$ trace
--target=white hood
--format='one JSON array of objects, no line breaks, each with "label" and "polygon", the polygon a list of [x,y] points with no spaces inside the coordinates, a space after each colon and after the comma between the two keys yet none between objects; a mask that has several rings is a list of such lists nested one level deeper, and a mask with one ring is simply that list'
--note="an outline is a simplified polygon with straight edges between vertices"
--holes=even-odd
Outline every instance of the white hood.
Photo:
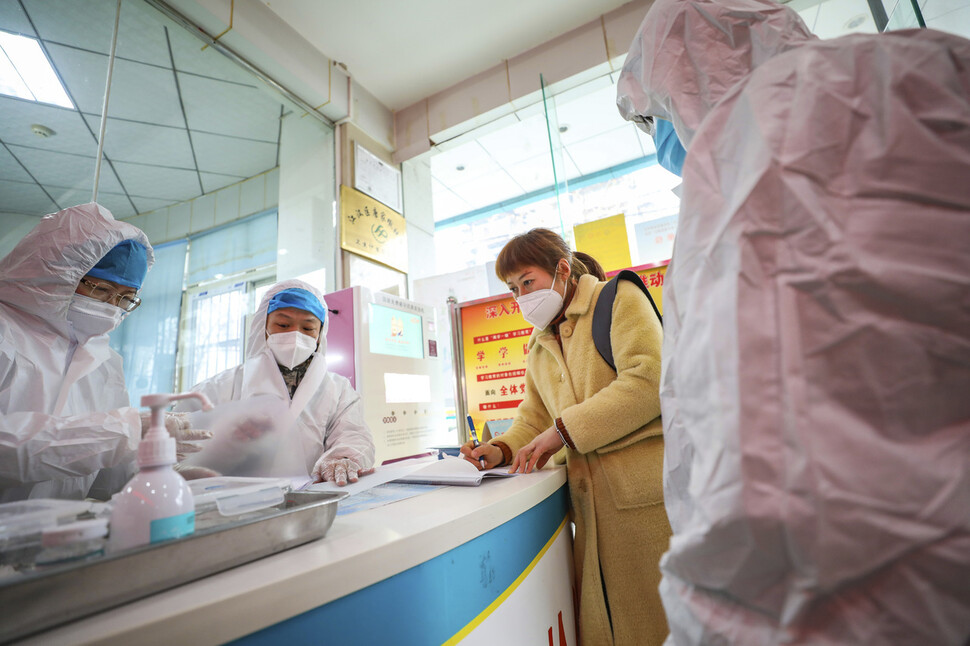
[{"label": "white hood", "polygon": [[[250,359],[264,352],[269,352],[266,342],[266,329],[267,311],[270,300],[279,292],[289,289],[302,289],[311,293],[319,300],[322,307],[326,310],[327,306],[323,294],[309,284],[296,279],[292,279],[279,282],[269,289],[264,295],[252,319],[247,344],[246,358]],[[321,344],[325,342],[330,318],[329,314],[322,323],[322,328],[318,340],[318,354],[320,351]]]},{"label": "white hood", "polygon": [[635,122],[637,116],[652,116],[672,121],[684,148],[688,147],[695,131],[714,105],[738,82],[766,60],[815,38],[794,10],[769,0],[657,0],[648,12],[632,43],[618,82],[617,104],[622,117]]},{"label": "white hood", "polygon": [[147,236],[135,226],[116,220],[108,210],[94,202],[73,207],[45,216],[0,263],[0,302],[44,320],[64,336],[68,335],[67,311],[80,279],[111,249],[123,240],[134,240],[144,245],[147,251],[149,270],[154,262],[153,251]]}]

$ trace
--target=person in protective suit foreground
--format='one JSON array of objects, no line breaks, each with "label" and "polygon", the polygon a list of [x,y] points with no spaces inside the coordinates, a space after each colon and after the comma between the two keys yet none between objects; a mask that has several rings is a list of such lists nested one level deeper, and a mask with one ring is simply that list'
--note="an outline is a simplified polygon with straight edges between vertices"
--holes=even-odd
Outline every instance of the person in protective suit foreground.
[{"label": "person in protective suit foreground", "polygon": [[817,40],[793,10],[765,0],[656,0],[634,40],[618,85],[618,107],[627,120],[669,119],[687,150],[680,220],[664,291],[664,337],[661,399],[665,441],[665,499],[674,534],[662,564],[661,592],[674,644],[966,644],[970,630],[970,303],[970,41],[927,29]]},{"label": "person in protective suit foreground", "polygon": [[[251,415],[234,429],[234,448],[239,450],[232,469],[247,469],[230,475],[277,476],[307,476],[316,481],[333,481],[341,486],[373,471],[375,449],[372,435],[364,421],[360,397],[346,378],[328,371],[326,360],[326,334],[329,318],[324,298],[315,288],[299,280],[286,280],[276,284],[266,292],[251,322],[245,362],[197,384],[192,390],[205,394],[215,404],[268,397],[270,409],[282,404],[282,415]],[[189,400],[180,403],[176,410],[188,410],[196,405]],[[247,442],[257,452],[264,455],[246,455]],[[213,463],[201,463],[207,467],[220,466]],[[225,452],[219,459],[227,463]],[[259,442],[265,436],[270,442]]]},{"label": "person in protective suit foreground", "polygon": [[[96,202],[69,208],[45,217],[0,263],[0,492],[0,502],[42,497],[79,499],[89,495],[109,496],[121,488],[134,472],[137,444],[148,427],[149,416],[130,406],[119,355],[109,347],[108,335],[140,302],[137,293],[153,261],[152,247],[143,231],[116,219]],[[192,431],[184,419],[168,414],[165,425],[176,438],[180,455],[199,448],[190,440],[206,438],[206,431]]]}]

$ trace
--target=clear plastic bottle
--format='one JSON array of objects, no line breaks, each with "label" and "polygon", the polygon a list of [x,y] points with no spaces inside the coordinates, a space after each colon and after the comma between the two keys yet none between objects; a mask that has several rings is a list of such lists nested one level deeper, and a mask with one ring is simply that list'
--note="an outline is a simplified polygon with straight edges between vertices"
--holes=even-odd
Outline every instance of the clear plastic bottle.
[{"label": "clear plastic bottle", "polygon": [[109,552],[115,552],[146,544],[155,543],[193,534],[195,526],[195,507],[192,493],[185,481],[172,467],[176,462],[176,442],[166,431],[164,423],[164,409],[177,400],[191,397],[201,400],[204,411],[213,408],[207,398],[199,393],[185,393],[177,395],[144,395],[140,405],[151,408],[151,427],[138,446],[138,462],[140,470],[113,499],[109,539]]}]

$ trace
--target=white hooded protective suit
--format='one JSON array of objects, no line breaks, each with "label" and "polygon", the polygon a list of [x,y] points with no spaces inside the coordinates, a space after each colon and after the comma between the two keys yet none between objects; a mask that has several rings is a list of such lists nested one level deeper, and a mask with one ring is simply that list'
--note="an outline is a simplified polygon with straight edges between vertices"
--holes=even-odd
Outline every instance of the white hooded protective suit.
[{"label": "white hooded protective suit", "polygon": [[661,590],[674,644],[965,644],[970,632],[970,184],[970,41],[926,29],[817,41],[791,9],[759,0],[657,0],[641,26],[619,80],[618,106],[626,118],[649,115],[671,119],[687,151],[680,222],[664,289],[664,339],[661,396],[665,440],[665,499],[674,534],[662,566]]},{"label": "white hooded protective suit", "polygon": [[147,249],[149,268],[153,262],[152,249],[145,234],[134,226],[116,220],[105,208],[93,203],[66,209],[43,219],[0,263],[0,477],[0,501],[10,501],[33,497],[84,498],[100,470],[116,467],[125,474],[110,479],[119,486],[133,469],[136,448],[142,434],[139,410],[129,406],[120,356],[110,348],[106,333],[78,343],[66,314],[80,279],[113,247],[124,240],[137,240]]},{"label": "white hooded protective suit", "polygon": [[[361,399],[348,380],[327,370],[326,357],[326,329],[330,321],[324,321],[317,350],[291,401],[275,358],[266,342],[267,308],[272,297],[280,291],[295,288],[307,290],[326,308],[324,297],[318,290],[300,280],[286,280],[276,284],[264,295],[251,321],[245,363],[222,372],[194,386],[192,390],[206,394],[214,405],[262,396],[274,397],[284,403],[291,418],[281,425],[284,435],[281,448],[302,453],[302,462],[309,477],[316,462],[323,457],[334,458],[345,457],[355,460],[362,469],[372,467],[375,451],[372,435],[364,422]],[[194,406],[191,402],[180,403],[176,410],[189,410]],[[303,474],[266,472],[258,475],[294,476]]]}]

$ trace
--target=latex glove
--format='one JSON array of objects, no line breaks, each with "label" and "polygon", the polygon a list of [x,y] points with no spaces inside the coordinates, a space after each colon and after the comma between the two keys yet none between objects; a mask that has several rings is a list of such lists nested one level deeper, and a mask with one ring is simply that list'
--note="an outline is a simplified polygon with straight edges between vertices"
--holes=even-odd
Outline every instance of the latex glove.
[{"label": "latex glove", "polygon": [[217,477],[221,475],[220,473],[202,466],[192,466],[177,464],[172,468],[186,480],[190,480],[213,477]]},{"label": "latex glove", "polygon": [[[188,455],[202,450],[200,442],[212,438],[212,433],[206,430],[193,428],[186,413],[175,413],[165,412],[164,417],[166,430],[176,441],[176,449],[177,461],[181,462]],[[143,438],[150,428],[150,412],[141,414],[142,432]]]},{"label": "latex glove", "polygon": [[551,457],[564,447],[563,441],[559,435],[555,426],[553,426],[539,434],[534,440],[520,449],[514,457],[509,473],[521,472],[529,473],[534,469],[541,469]]},{"label": "latex glove", "polygon": [[333,457],[327,456],[319,459],[315,465],[311,474],[314,482],[333,481],[339,486],[344,486],[349,483],[356,483],[360,477],[374,472],[374,468],[362,469],[357,461],[351,458],[343,457]]},{"label": "latex glove", "polygon": [[485,457],[485,470],[499,466],[504,458],[502,450],[498,447],[491,444],[481,444],[476,448],[473,441],[469,441],[460,447],[460,452],[464,459],[474,465],[477,469],[483,470],[478,458]]}]

